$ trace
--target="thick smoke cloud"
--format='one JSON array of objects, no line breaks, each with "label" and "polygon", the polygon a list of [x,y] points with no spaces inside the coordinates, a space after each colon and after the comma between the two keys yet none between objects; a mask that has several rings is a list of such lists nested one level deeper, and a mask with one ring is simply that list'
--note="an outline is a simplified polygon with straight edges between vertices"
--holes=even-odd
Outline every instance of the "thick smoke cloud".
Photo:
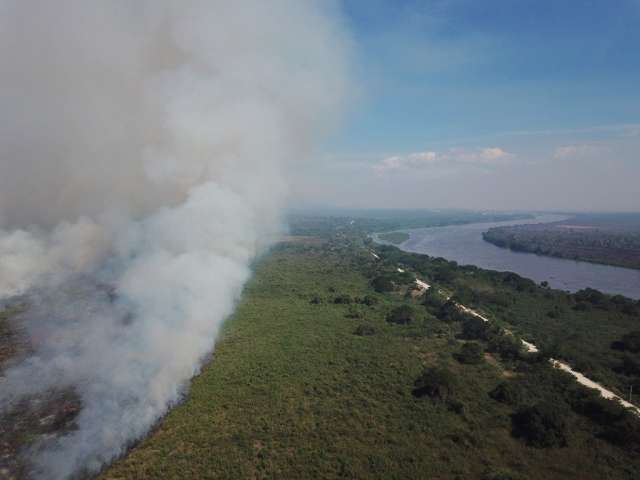
[{"label": "thick smoke cloud", "polygon": [[307,156],[318,139],[335,120],[346,94],[345,43],[335,6],[327,2],[274,1],[38,1],[0,0],[0,107],[0,298],[26,293],[30,307],[23,318],[34,349],[32,354],[0,375],[0,408],[9,408],[22,396],[68,386],[75,388],[83,401],[77,431],[39,446],[34,462],[35,473],[48,478],[65,478],[80,470],[96,471],[143,434],[175,403],[213,345],[221,323],[231,312],[250,273],[249,264],[279,232],[288,165]]}]

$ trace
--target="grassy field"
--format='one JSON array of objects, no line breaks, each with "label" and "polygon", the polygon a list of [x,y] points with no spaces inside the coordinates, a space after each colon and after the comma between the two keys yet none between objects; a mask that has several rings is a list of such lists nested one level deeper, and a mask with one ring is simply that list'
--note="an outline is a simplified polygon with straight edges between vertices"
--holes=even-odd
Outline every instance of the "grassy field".
[{"label": "grassy field", "polygon": [[[567,447],[542,449],[531,447],[511,435],[512,406],[494,400],[487,394],[502,381],[514,381],[528,374],[508,369],[499,356],[486,354],[484,361],[474,365],[462,364],[454,358],[463,342],[455,337],[458,327],[437,320],[401,289],[382,294],[373,291],[367,271],[379,268],[369,255],[358,257],[355,246],[341,249],[300,242],[281,245],[256,265],[256,271],[233,318],[229,320],[210,361],[193,381],[187,399],[164,418],[155,431],[100,476],[104,479],[269,478],[301,479],[306,478],[531,479],[640,479],[640,459],[594,435],[593,427],[587,418],[571,412]],[[455,399],[459,408],[453,409],[447,403],[411,395],[415,380],[427,366],[446,366],[456,375]],[[412,324],[393,325],[385,320],[390,309],[405,304],[413,305],[417,314]],[[334,303],[337,297],[377,298],[376,305]],[[369,336],[353,333],[364,325]]]},{"label": "grassy field", "polygon": [[379,238],[384,241],[389,242],[396,245],[400,244],[404,242],[410,238],[409,234],[405,232],[391,232],[379,234]]}]

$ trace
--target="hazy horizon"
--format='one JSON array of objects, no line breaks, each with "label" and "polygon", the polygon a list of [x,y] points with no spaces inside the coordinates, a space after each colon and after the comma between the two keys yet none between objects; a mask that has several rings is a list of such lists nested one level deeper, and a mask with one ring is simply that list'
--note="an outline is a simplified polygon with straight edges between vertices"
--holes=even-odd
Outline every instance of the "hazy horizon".
[{"label": "hazy horizon", "polygon": [[352,36],[352,58],[358,90],[351,106],[351,114],[310,164],[293,172],[294,188],[291,199],[294,204],[405,208],[410,207],[604,211],[630,211],[638,209],[640,166],[640,59],[634,46],[640,45],[640,4],[636,0],[573,2],[495,0],[487,3],[462,0],[419,2],[357,1],[344,2],[345,22]]}]

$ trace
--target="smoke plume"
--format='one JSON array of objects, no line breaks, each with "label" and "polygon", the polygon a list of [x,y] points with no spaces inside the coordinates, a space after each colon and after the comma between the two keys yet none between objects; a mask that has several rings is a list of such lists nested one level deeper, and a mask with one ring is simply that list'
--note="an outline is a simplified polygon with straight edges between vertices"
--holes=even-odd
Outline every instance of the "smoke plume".
[{"label": "smoke plume", "polygon": [[42,1],[0,0],[0,146],[0,298],[26,294],[29,308],[22,318],[34,349],[27,357],[0,374],[0,410],[9,408],[22,397],[55,388],[74,387],[82,399],[76,430],[40,445],[33,460],[35,476],[64,479],[80,471],[96,472],[140,437],[176,402],[212,347],[221,324],[232,311],[250,272],[250,263],[279,232],[289,166],[309,155],[319,137],[334,121],[346,94],[345,41],[335,4],[294,0],[192,1]]}]

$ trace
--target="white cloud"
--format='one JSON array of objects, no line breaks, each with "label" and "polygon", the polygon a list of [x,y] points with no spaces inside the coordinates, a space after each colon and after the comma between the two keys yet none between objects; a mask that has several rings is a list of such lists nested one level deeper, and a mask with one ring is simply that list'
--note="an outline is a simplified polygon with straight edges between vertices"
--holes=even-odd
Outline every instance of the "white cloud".
[{"label": "white cloud", "polygon": [[575,145],[568,145],[557,147],[553,154],[553,158],[558,160],[593,156],[604,152],[606,148],[600,145],[586,144],[577,144]]},{"label": "white cloud", "polygon": [[411,170],[437,166],[451,166],[472,165],[489,167],[503,165],[507,163],[515,156],[499,147],[488,147],[484,148],[472,149],[454,148],[441,152],[431,151],[417,152],[404,155],[391,156],[384,159],[372,167],[376,173],[381,174],[390,171]]}]

